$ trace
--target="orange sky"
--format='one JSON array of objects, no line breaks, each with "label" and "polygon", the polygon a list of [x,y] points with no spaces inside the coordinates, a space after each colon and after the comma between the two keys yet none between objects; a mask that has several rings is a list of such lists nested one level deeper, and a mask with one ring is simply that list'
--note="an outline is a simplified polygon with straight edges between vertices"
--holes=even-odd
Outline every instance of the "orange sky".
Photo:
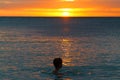
[{"label": "orange sky", "polygon": [[76,16],[74,17],[83,16],[120,16],[120,0],[1,0],[0,3],[0,16]]}]

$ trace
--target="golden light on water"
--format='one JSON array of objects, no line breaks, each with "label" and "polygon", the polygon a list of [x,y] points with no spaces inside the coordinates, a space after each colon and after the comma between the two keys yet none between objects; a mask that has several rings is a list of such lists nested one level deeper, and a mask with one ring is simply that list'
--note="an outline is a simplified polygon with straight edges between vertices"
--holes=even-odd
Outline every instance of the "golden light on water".
[{"label": "golden light on water", "polygon": [[68,39],[63,39],[62,41],[66,43],[70,42],[69,41]]},{"label": "golden light on water", "polygon": [[[63,64],[64,66],[68,66],[83,65],[88,65],[92,62],[90,61],[95,61],[96,57],[96,55],[94,53],[95,49],[94,51],[92,47],[92,50],[90,47],[89,49],[85,47],[89,44],[80,43],[80,46],[79,43],[80,40],[76,38],[72,39],[74,38],[63,38],[61,41],[61,45],[60,43],[61,47],[62,52],[63,50],[62,54],[63,52],[62,56],[63,60]],[[88,39],[82,38],[81,37],[81,41],[88,41]],[[92,55],[91,55],[88,53],[92,53]]]},{"label": "golden light on water", "polygon": [[70,56],[71,44],[70,39],[63,39],[61,43],[61,47],[64,53],[63,56],[63,65],[68,66],[72,66],[74,64],[71,64],[72,58]]}]

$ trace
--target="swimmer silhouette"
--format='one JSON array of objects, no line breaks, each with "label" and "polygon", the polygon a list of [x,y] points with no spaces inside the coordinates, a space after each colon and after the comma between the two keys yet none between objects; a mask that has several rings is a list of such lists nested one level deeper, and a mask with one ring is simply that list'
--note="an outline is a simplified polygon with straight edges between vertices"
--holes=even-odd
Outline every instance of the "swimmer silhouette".
[{"label": "swimmer silhouette", "polygon": [[53,60],[53,64],[55,68],[55,71],[54,69],[53,74],[57,74],[56,75],[60,74],[59,71],[62,67],[62,59],[60,58],[56,58]]}]

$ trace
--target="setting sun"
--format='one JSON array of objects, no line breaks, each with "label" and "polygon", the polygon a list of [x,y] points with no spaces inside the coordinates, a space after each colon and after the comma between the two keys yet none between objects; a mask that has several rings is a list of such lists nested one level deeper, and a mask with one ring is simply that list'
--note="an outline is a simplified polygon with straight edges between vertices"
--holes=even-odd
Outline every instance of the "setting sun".
[{"label": "setting sun", "polygon": [[71,15],[70,14],[69,12],[63,12],[63,14],[62,15],[67,17]]},{"label": "setting sun", "polygon": [[72,16],[71,12],[74,12],[74,10],[70,8],[62,8],[58,10],[63,14],[61,16],[67,17]]}]

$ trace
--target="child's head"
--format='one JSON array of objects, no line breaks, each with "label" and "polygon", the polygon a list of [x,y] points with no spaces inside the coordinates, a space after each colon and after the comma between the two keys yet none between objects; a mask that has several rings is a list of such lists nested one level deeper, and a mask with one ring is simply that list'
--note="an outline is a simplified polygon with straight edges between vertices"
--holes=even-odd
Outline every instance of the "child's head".
[{"label": "child's head", "polygon": [[53,63],[55,67],[55,69],[58,69],[58,71],[61,67],[62,69],[62,59],[60,58],[55,58],[53,61]]}]

